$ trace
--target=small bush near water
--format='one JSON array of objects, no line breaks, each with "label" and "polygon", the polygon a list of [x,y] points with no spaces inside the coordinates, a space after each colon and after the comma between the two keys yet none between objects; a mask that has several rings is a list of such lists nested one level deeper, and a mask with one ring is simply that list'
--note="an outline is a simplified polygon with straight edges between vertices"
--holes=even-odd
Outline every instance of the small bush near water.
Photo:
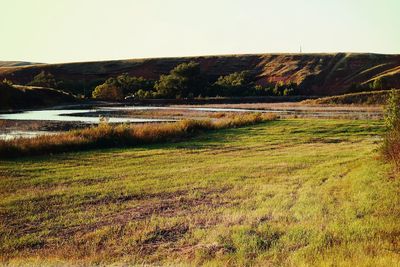
[{"label": "small bush near water", "polygon": [[276,115],[267,114],[253,113],[251,114],[237,115],[213,121],[209,120],[184,120],[173,123],[165,123],[134,125],[121,125],[113,126],[103,122],[100,126],[71,131],[54,135],[45,135],[32,138],[19,138],[12,140],[4,140],[0,141],[0,157],[4,158],[34,155],[40,155],[63,152],[102,148],[129,146],[179,140],[193,135],[201,131],[213,130],[238,127],[275,119]]},{"label": "small bush near water", "polygon": [[383,152],[385,157],[390,161],[394,162],[396,169],[400,169],[400,95],[398,91],[392,90],[390,93],[385,111],[385,124],[387,132],[385,136],[383,148]]}]

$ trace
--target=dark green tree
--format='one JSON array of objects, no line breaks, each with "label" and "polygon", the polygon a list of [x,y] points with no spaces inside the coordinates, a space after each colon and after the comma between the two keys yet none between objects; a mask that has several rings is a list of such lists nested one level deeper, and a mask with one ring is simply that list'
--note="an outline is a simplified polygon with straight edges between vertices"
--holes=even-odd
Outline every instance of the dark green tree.
[{"label": "dark green tree", "polygon": [[161,75],[159,81],[157,81],[155,85],[156,93],[156,97],[159,98],[179,98],[183,97],[183,93],[185,85],[182,77],[178,77],[174,75]]},{"label": "dark green tree", "polygon": [[154,87],[154,81],[146,79],[142,77],[129,76],[128,74],[122,74],[118,76],[117,76],[116,80],[117,86],[119,86],[123,91],[124,95],[134,94],[140,90],[145,91],[152,91]]},{"label": "dark green tree", "polygon": [[387,79],[384,77],[380,77],[375,79],[372,85],[372,89],[379,90],[380,88],[380,90],[388,88],[387,87]]},{"label": "dark green tree", "polygon": [[43,70],[38,74],[36,75],[30,83],[28,83],[28,85],[35,86],[46,87],[53,88],[57,88],[58,84],[54,76],[50,73]]},{"label": "dark green tree", "polygon": [[250,71],[243,71],[241,72],[235,72],[231,74],[224,76],[219,77],[217,81],[214,84],[216,94],[222,96],[241,96],[248,95],[249,91],[254,88],[254,77]]},{"label": "dark green tree", "polygon": [[392,89],[389,94],[387,102],[385,109],[384,118],[385,125],[386,127],[389,131],[394,129],[400,125],[400,93],[396,90]]},{"label": "dark green tree", "polygon": [[203,94],[205,91],[205,80],[201,72],[199,63],[193,62],[183,63],[174,68],[168,75],[161,75],[159,81],[155,85],[156,93],[157,97],[172,98],[182,98],[191,97]]},{"label": "dark green tree", "polygon": [[97,99],[108,100],[122,100],[124,96],[121,88],[116,85],[116,84],[112,82],[106,83],[100,85],[95,88],[92,94],[93,98]]}]

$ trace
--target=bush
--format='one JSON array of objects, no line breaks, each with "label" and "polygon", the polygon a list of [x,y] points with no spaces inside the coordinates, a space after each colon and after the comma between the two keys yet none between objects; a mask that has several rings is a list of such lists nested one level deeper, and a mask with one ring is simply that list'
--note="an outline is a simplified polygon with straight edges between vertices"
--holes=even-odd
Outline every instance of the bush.
[{"label": "bush", "polygon": [[108,100],[122,100],[124,97],[123,93],[121,88],[120,88],[116,85],[108,83],[103,84],[96,87],[92,94],[93,98],[97,99]]},{"label": "bush", "polygon": [[399,109],[400,101],[400,96],[398,91],[392,90],[389,95],[387,105],[385,109],[385,124],[387,131],[386,135],[385,135],[383,147],[383,151],[385,158],[392,161],[395,165],[398,170],[400,166],[400,107]]},{"label": "bush", "polygon": [[115,78],[113,77],[109,78],[103,83],[95,87],[94,91],[92,93],[93,98],[109,100],[121,100],[127,95],[139,95],[139,98],[151,98],[153,95],[152,89],[153,90],[154,83],[152,80],[148,80],[142,77],[129,76],[128,74],[121,74]]},{"label": "bush", "polygon": [[149,91],[145,91],[145,90],[140,89],[136,92],[135,97],[135,98],[140,99],[149,99],[153,98],[153,92]]},{"label": "bush", "polygon": [[373,82],[372,85],[372,89],[376,90],[380,90],[388,88],[387,87],[387,79],[384,77],[378,77],[380,78],[376,78]]},{"label": "bush", "polygon": [[254,77],[250,71],[244,71],[240,72],[236,72],[225,76],[220,76],[216,82],[214,83],[214,87],[217,94],[221,96],[243,96],[248,95],[249,91],[253,88],[254,84]]},{"label": "bush", "polygon": [[184,87],[185,87],[183,78],[172,75],[161,75],[159,81],[157,81],[155,86],[157,98],[181,98],[183,95]]},{"label": "bush", "polygon": [[148,80],[142,77],[129,76],[127,73],[117,76],[117,78],[113,80],[114,84],[115,85],[122,89],[124,95],[135,94],[140,90],[147,91],[152,91],[154,87],[154,81],[152,80]]},{"label": "bush", "polygon": [[201,72],[200,68],[200,64],[192,61],[188,63],[183,63],[177,66],[171,70],[169,75],[161,75],[159,81],[155,83],[155,87],[157,97],[166,98],[184,98],[189,97],[191,98],[198,95],[203,95],[205,91],[205,80]]},{"label": "bush", "polygon": [[400,96],[399,92],[393,89],[392,89],[389,95],[386,106],[384,116],[385,125],[388,131],[390,131],[397,127],[400,121]]},{"label": "bush", "polygon": [[36,75],[30,83],[27,85],[44,87],[51,88],[57,88],[59,84],[56,80],[54,76],[50,73],[49,72],[41,71],[40,73]]}]

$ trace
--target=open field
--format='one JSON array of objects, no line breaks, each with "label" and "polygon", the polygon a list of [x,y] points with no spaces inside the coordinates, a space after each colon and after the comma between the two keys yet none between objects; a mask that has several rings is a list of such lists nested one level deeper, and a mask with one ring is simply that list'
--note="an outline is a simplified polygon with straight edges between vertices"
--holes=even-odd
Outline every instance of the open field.
[{"label": "open field", "polygon": [[128,149],[109,149],[6,161],[0,161],[0,259],[2,264],[103,264],[108,263],[149,264],[193,264],[239,266],[245,265],[268,266],[336,265],[355,266],[396,266],[400,260],[400,180],[391,175],[391,167],[381,161],[378,150],[383,127],[381,121],[296,119],[267,122],[242,128],[221,130],[202,134],[189,141],[144,146]]}]

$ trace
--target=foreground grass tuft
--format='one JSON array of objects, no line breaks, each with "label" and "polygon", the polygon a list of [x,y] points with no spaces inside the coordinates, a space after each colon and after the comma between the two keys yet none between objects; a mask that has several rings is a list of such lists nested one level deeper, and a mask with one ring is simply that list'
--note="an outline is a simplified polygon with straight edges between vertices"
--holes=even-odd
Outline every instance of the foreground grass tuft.
[{"label": "foreground grass tuft", "polygon": [[0,157],[6,158],[33,155],[39,155],[73,151],[103,148],[130,146],[163,142],[168,141],[175,141],[192,136],[200,131],[214,130],[239,127],[276,119],[276,116],[271,114],[252,113],[241,115],[234,115],[214,121],[208,120],[184,120],[173,123],[147,124],[130,126],[126,125],[113,126],[105,123],[95,127],[72,131],[54,135],[46,135],[33,138],[20,138],[12,140],[0,140]]}]

